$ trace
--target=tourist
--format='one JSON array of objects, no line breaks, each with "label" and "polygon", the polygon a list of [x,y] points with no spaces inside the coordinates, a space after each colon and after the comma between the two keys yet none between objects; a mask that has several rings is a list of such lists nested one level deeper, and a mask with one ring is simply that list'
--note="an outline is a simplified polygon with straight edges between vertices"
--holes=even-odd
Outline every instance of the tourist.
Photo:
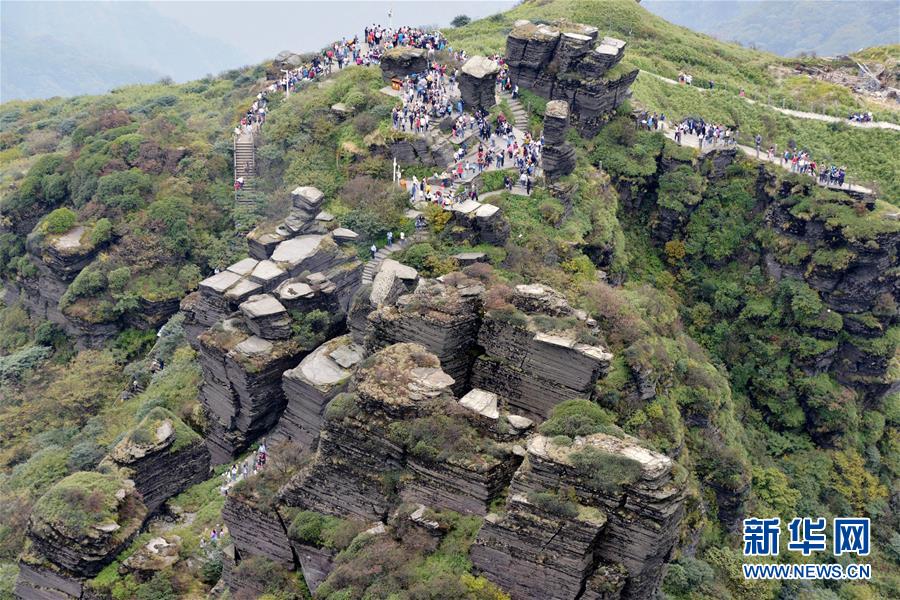
[{"label": "tourist", "polygon": [[373,243],[370,248],[371,255],[373,261],[376,257],[377,251],[378,250],[375,244]]},{"label": "tourist", "polygon": [[387,246],[391,248],[393,241],[393,232],[388,230],[387,235]]}]

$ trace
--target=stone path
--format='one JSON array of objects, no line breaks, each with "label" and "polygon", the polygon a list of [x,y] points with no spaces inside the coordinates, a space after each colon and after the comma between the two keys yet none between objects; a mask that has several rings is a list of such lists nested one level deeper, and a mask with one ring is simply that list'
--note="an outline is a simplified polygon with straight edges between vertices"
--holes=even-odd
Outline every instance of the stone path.
[{"label": "stone path", "polygon": [[[850,126],[868,129],[886,129],[900,131],[900,125],[886,121],[860,122],[825,114],[812,112],[801,111],[783,108],[768,104],[758,102],[749,98],[737,96],[738,98],[751,104],[755,104],[786,115],[804,119],[836,123],[844,123]],[[640,70],[640,74],[646,74],[671,85],[684,85],[675,80],[644,70]],[[710,89],[691,86],[686,86],[701,93],[706,93]]]},{"label": "stone path", "polygon": [[258,198],[255,179],[257,173],[256,168],[254,133],[242,133],[234,139],[234,177],[236,181],[240,177],[244,177],[244,183],[240,190],[235,190],[235,201],[237,206],[255,206]]},{"label": "stone path", "polygon": [[[774,164],[785,170],[790,170],[789,164],[783,164],[778,154],[770,160],[765,150],[760,150],[758,158],[755,148],[739,144],[733,146],[739,149],[753,159]],[[810,177],[819,185],[831,189],[865,195],[871,195],[874,193],[871,189],[858,185],[846,184],[842,187],[835,184],[830,184],[821,182],[816,178]],[[682,137],[682,145],[694,148],[700,148],[699,137],[695,135],[684,134]],[[720,144],[705,144],[700,153],[705,154],[714,150],[726,149],[732,146],[728,146]],[[665,126],[664,132],[665,136],[674,141],[675,137],[674,130]]]},{"label": "stone path", "polygon": [[528,131],[529,127],[529,121],[527,113],[519,100],[513,98],[511,94],[502,91],[498,93],[498,99],[506,102],[513,114],[513,124],[514,128],[524,131]]},{"label": "stone path", "polygon": [[369,260],[364,267],[362,277],[362,284],[365,285],[371,284],[374,279],[378,266],[387,258],[393,254],[403,249],[413,242],[413,238],[418,239],[418,234],[403,240],[395,241],[392,245],[383,247],[377,251],[375,257]]}]

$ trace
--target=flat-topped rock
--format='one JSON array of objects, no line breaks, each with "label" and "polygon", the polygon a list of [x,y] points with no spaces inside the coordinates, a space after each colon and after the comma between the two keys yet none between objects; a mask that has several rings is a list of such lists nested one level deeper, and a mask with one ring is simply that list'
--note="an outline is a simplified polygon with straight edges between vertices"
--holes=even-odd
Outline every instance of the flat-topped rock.
[{"label": "flat-topped rock", "polygon": [[600,44],[594,50],[599,54],[603,54],[616,55],[623,51],[626,45],[625,41],[619,39],[606,36],[602,40]]},{"label": "flat-topped rock", "polygon": [[547,103],[545,111],[545,117],[551,117],[561,119],[568,119],[569,111],[569,107],[568,103],[562,100],[552,100]]},{"label": "flat-topped rock", "polygon": [[307,208],[317,207],[324,200],[324,193],[317,188],[310,186],[299,186],[290,193],[295,207],[299,203],[303,205]]},{"label": "flat-topped rock", "polygon": [[478,207],[475,211],[475,216],[478,218],[490,218],[496,214],[501,210],[498,206],[491,204],[486,203]]},{"label": "flat-topped rock", "polygon": [[242,278],[239,274],[226,270],[212,276],[200,282],[199,287],[202,291],[211,292],[220,295]]},{"label": "flat-topped rock", "polygon": [[241,302],[245,300],[250,296],[260,293],[262,290],[262,285],[249,279],[242,279],[226,291],[225,296],[226,298],[235,302]]},{"label": "flat-topped rock", "polygon": [[494,61],[484,56],[478,56],[476,55],[469,58],[464,64],[461,69],[461,73],[480,79],[495,76],[499,71],[499,65]]},{"label": "flat-topped rock", "polygon": [[640,444],[638,440],[629,436],[621,438],[601,433],[577,437],[570,446],[555,445],[550,438],[539,434],[531,437],[528,441],[527,448],[530,454],[555,462],[565,464],[571,464],[571,455],[589,447],[611,454],[622,456],[636,461],[641,465],[643,473],[643,479],[650,480],[656,480],[671,472],[673,464],[672,459],[663,454],[648,449]]},{"label": "flat-topped rock", "polygon": [[[321,346],[308,356],[294,369],[285,373],[285,377],[295,377],[300,376],[309,383],[315,386],[330,386],[345,380],[350,374],[346,367],[342,366],[335,361],[331,355],[332,349],[326,344]],[[357,354],[361,359],[362,353]]]},{"label": "flat-topped rock", "polygon": [[509,423],[514,429],[522,431],[522,430],[526,430],[534,426],[534,421],[526,417],[519,415],[510,414],[506,417]]},{"label": "flat-topped rock", "polygon": [[332,351],[327,355],[343,368],[348,369],[362,360],[365,355],[365,351],[362,347],[352,343],[343,345]]},{"label": "flat-topped rock", "polygon": [[246,276],[250,274],[260,261],[252,258],[246,258],[229,266],[227,270],[242,276]]},{"label": "flat-topped rock", "polygon": [[282,276],[287,272],[272,260],[263,260],[258,263],[249,276],[257,282],[265,284],[277,279]]},{"label": "flat-topped rock", "polygon": [[285,307],[273,296],[269,294],[261,294],[252,297],[239,306],[240,310],[249,318],[254,319],[258,318],[269,317],[286,313]]},{"label": "flat-topped rock", "polygon": [[286,301],[290,301],[310,296],[315,292],[309,284],[302,282],[298,282],[289,280],[281,284],[276,291],[280,300]]},{"label": "flat-topped rock", "polygon": [[354,242],[359,239],[359,234],[347,228],[340,227],[332,230],[332,236],[336,242],[341,243],[345,243]]},{"label": "flat-topped rock", "polygon": [[466,214],[470,213],[478,209],[483,204],[474,200],[468,199],[464,201],[454,204],[452,208],[452,211]]},{"label": "flat-topped rock", "polygon": [[234,348],[235,351],[248,356],[267,354],[271,353],[273,346],[272,342],[269,341],[256,336],[251,336],[239,343]]},{"label": "flat-topped rock", "polygon": [[498,397],[495,393],[489,392],[475,387],[459,400],[460,405],[479,414],[487,418],[495,420],[499,418]]},{"label": "flat-topped rock", "polygon": [[486,254],[482,252],[463,252],[452,256],[456,260],[460,267],[463,267],[478,263],[489,262]]},{"label": "flat-topped rock", "polygon": [[272,255],[272,260],[276,262],[295,265],[301,262],[315,253],[324,236],[320,235],[303,235],[280,243],[275,249]]},{"label": "flat-topped rock", "polygon": [[334,215],[326,211],[320,211],[315,217],[315,221],[326,222],[330,222],[335,219]]},{"label": "flat-topped rock", "polygon": [[57,250],[70,250],[79,248],[82,245],[80,241],[85,231],[85,227],[80,224],[54,240],[52,244]]}]

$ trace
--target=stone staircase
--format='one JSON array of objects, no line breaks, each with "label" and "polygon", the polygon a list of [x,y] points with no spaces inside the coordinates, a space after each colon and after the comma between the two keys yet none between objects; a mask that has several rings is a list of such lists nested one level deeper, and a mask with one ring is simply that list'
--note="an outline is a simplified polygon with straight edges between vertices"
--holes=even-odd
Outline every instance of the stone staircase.
[{"label": "stone staircase", "polygon": [[369,260],[364,267],[362,275],[362,285],[372,284],[379,265],[387,258],[393,254],[405,248],[412,243],[414,238],[418,239],[418,233],[415,236],[409,237],[401,241],[396,241],[390,246],[385,246],[377,251],[374,259]]},{"label": "stone staircase", "polygon": [[257,167],[255,157],[255,141],[253,133],[238,135],[234,141],[234,174],[235,180],[241,177],[245,179],[241,189],[235,191],[235,201],[237,207],[255,207],[259,200],[260,196],[256,188]]},{"label": "stone staircase", "polygon": [[523,131],[529,131],[529,119],[527,113],[522,104],[518,99],[514,99],[511,94],[501,91],[498,99],[506,102],[513,114],[513,126]]}]

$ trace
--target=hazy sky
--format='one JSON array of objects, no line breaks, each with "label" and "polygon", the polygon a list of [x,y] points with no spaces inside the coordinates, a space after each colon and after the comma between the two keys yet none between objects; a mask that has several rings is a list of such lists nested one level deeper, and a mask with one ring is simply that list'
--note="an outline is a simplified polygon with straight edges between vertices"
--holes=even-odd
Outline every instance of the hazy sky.
[{"label": "hazy sky", "polygon": [[150,3],[160,12],[206,35],[223,39],[247,56],[248,62],[257,62],[272,57],[281,50],[304,51],[318,50],[341,35],[353,35],[372,22],[388,24],[388,11],[392,10],[394,24],[433,24],[445,26],[457,15],[465,14],[475,19],[509,9],[517,3],[513,0],[451,1],[386,1],[382,0],[326,1],[283,1],[233,2],[218,0],[164,1]]}]

